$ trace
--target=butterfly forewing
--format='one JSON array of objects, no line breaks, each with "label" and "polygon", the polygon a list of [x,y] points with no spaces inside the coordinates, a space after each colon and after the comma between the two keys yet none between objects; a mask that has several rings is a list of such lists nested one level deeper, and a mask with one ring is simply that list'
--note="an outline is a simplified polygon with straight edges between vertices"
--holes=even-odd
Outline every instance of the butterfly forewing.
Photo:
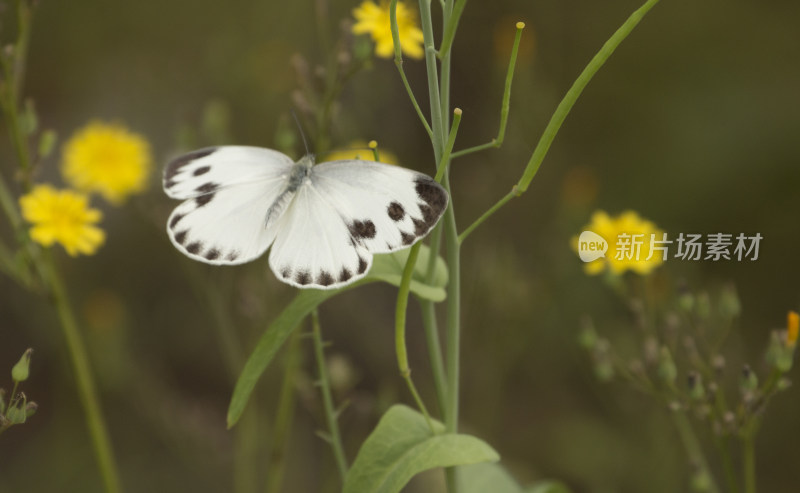
[{"label": "butterfly forewing", "polygon": [[448,194],[441,186],[426,175],[397,166],[366,161],[332,161],[315,166],[311,178],[312,184],[332,209],[336,210],[354,240],[372,253],[384,253],[407,248],[429,232],[441,217],[448,203]]},{"label": "butterfly forewing", "polygon": [[246,146],[222,146],[202,149],[182,155],[170,161],[166,166],[163,178],[163,186],[167,195],[176,199],[188,199],[205,193],[209,190],[266,180],[277,180],[284,179],[293,163],[292,159],[282,153],[269,149]]}]

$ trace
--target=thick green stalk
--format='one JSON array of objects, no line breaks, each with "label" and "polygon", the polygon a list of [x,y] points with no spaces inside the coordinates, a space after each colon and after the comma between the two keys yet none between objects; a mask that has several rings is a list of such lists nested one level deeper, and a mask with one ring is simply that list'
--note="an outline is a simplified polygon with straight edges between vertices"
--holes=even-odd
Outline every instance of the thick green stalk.
[{"label": "thick green stalk", "polygon": [[437,168],[445,164],[441,162],[441,156],[444,148],[446,136],[446,128],[443,120],[439,84],[437,62],[432,23],[430,0],[419,0],[420,16],[424,40],[426,68],[431,116],[431,127],[433,132],[432,141]]},{"label": "thick green stalk", "polygon": [[323,400],[323,406],[328,428],[328,438],[333,451],[334,456],[341,481],[343,484],[347,473],[348,466],[341,439],[336,410],[333,404],[333,398],[324,355],[324,351],[318,311],[316,308],[312,312],[312,334],[315,357],[318,369],[319,375],[318,383],[320,388]]},{"label": "thick green stalk", "polygon": [[95,383],[91,372],[89,360],[83,340],[79,330],[62,281],[49,250],[43,257],[43,261],[47,263],[48,279],[50,286],[53,300],[64,334],[77,386],[79,397],[83,407],[92,442],[105,487],[106,493],[118,493],[122,491],[121,484],[104,417],[100,405]]}]

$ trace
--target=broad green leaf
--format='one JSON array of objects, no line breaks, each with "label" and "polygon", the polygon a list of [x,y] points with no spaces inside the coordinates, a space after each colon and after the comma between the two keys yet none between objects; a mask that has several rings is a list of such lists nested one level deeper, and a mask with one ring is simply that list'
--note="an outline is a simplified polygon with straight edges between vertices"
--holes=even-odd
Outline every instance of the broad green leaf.
[{"label": "broad green leaf", "polygon": [[459,493],[522,493],[522,488],[510,474],[500,464],[484,462],[467,466],[457,467],[456,477]]},{"label": "broad green leaf", "polygon": [[557,481],[545,480],[546,481],[541,481],[534,484],[525,489],[523,493],[571,493],[571,490],[562,483]]},{"label": "broad green leaf", "polygon": [[347,474],[343,493],[398,493],[412,477],[421,472],[432,468],[471,464],[482,462],[499,460],[499,455],[486,443],[472,436],[460,434],[445,434],[442,423],[434,422],[435,434],[430,429],[424,417],[416,411],[404,405],[395,405],[386,412],[375,429],[363,444],[353,465]]},{"label": "broad green leaf", "polygon": [[[338,293],[375,281],[383,281],[399,286],[402,272],[409,253],[408,249],[390,254],[375,256],[371,270],[364,279],[337,290],[302,290],[266,329],[247,361],[236,383],[228,411],[227,420],[228,429],[236,424],[242,413],[258,380],[290,334],[315,307]],[[447,269],[442,258],[437,258],[433,286],[424,284],[424,274],[430,253],[428,248],[423,246],[420,252],[413,276],[410,288],[417,296],[434,301],[442,301],[445,297],[444,287],[447,282]]]},{"label": "broad green leaf", "polygon": [[[426,245],[421,245],[416,265],[412,277],[410,291],[419,297],[435,302],[442,302],[446,297],[445,287],[448,281],[448,270],[445,262],[440,256],[436,259],[432,283],[429,285],[424,282],[431,251]],[[371,279],[378,279],[399,287],[404,268],[409,255],[410,249],[405,249],[400,251],[375,256],[372,267],[366,278]]]}]

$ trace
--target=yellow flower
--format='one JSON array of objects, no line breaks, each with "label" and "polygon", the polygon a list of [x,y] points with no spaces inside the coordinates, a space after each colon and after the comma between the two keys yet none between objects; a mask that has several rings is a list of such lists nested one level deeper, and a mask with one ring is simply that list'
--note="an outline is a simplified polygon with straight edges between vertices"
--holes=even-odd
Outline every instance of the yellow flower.
[{"label": "yellow flower", "polygon": [[[325,161],[346,160],[350,160],[355,159],[369,161],[375,161],[371,145],[369,145],[362,140],[354,140],[349,143],[346,148],[333,150],[325,155]],[[393,153],[379,148],[379,161],[386,164],[391,164],[396,165],[400,163],[397,158]],[[374,143],[375,141],[370,142],[370,144]]]},{"label": "yellow flower", "polygon": [[87,195],[70,190],[57,190],[49,185],[37,185],[31,192],[20,198],[20,202],[23,218],[34,225],[30,230],[31,239],[45,246],[50,246],[56,242],[60,243],[71,257],[79,254],[91,255],[103,244],[105,237],[104,231],[93,225],[102,218],[101,211],[89,207]]},{"label": "yellow flower", "polygon": [[[662,241],[664,232],[658,228],[650,221],[643,219],[634,211],[626,211],[615,217],[610,217],[606,212],[601,210],[593,214],[590,224],[586,225],[583,230],[595,233],[605,239],[608,244],[608,249],[605,256],[592,261],[585,264],[584,268],[587,274],[596,275],[606,270],[615,275],[619,275],[629,270],[642,275],[648,274],[663,263],[662,252],[657,249],[662,246],[657,243],[652,245],[654,248],[652,257],[648,260],[651,252],[651,235],[655,235],[656,242]],[[578,237],[574,237],[571,242],[574,250],[578,252]]]},{"label": "yellow flower", "polygon": [[789,311],[788,314],[787,326],[786,341],[786,345],[789,347],[794,347],[796,344],[800,330],[800,314],[793,311]]},{"label": "yellow flower", "polygon": [[63,166],[62,171],[66,181],[76,188],[86,192],[98,192],[112,204],[121,204],[130,194],[142,191],[145,187],[152,161],[148,142],[137,134],[131,132],[121,125],[98,122],[92,122],[72,136],[65,146],[63,152]]},{"label": "yellow flower", "polygon": [[[370,0],[366,0],[352,11],[356,21],[351,31],[355,34],[370,34],[376,45],[375,52],[377,56],[384,58],[392,58],[394,54],[394,49],[392,37],[388,1],[383,0],[379,6]],[[424,56],[423,43],[423,34],[417,25],[415,11],[408,7],[402,2],[398,2],[396,8],[399,39],[403,53],[412,58],[420,59]]]}]

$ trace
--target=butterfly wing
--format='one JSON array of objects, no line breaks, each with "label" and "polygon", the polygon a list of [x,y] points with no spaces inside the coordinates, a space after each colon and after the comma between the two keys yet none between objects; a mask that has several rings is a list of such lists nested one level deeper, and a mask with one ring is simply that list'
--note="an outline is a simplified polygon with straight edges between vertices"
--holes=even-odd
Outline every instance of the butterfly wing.
[{"label": "butterfly wing", "polygon": [[164,191],[171,197],[185,200],[171,214],[167,223],[168,235],[175,247],[193,259],[212,264],[237,264],[250,261],[263,254],[275,238],[277,226],[267,227],[267,214],[271,206],[285,190],[292,160],[279,152],[261,148],[240,146],[225,146],[195,151],[172,160],[164,171]]},{"label": "butterfly wing", "polygon": [[298,189],[291,203],[277,223],[278,234],[271,248],[269,262],[271,269],[278,278],[294,287],[307,288],[333,289],[355,281],[363,277],[371,266],[372,256],[363,246],[354,241],[338,213],[309,182]]},{"label": "butterfly wing", "polygon": [[314,168],[311,178],[313,184],[337,212],[354,239],[372,253],[385,253],[407,248],[423,237],[435,226],[447,207],[449,196],[444,188],[427,175],[401,167],[368,161],[349,160],[322,163]]},{"label": "butterfly wing", "polygon": [[350,283],[365,276],[372,262],[372,254],[389,252],[407,248],[426,235],[437,223],[448,203],[448,194],[440,185],[424,174],[399,167],[367,161],[349,160],[322,163],[312,168],[308,180],[300,187],[278,226],[280,233],[273,244],[269,259],[270,267],[279,278],[294,286],[333,289]]}]

